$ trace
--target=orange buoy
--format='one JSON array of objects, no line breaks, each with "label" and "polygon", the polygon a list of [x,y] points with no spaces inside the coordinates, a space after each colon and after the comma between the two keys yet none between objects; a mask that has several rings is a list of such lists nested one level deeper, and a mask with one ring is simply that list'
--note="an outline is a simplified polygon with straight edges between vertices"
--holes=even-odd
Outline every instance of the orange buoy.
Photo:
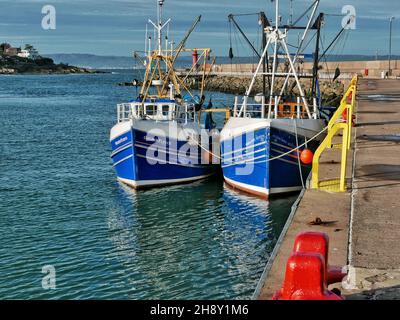
[{"label": "orange buoy", "polygon": [[300,155],[300,159],[302,163],[308,165],[312,163],[314,154],[313,153],[312,151],[308,149],[304,149],[301,153]]}]

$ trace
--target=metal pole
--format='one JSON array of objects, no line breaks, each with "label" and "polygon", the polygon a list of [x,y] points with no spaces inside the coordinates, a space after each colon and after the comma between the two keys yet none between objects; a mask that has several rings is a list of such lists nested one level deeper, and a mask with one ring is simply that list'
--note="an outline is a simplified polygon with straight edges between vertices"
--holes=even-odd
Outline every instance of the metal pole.
[{"label": "metal pole", "polygon": [[[270,106],[272,105],[273,95],[275,87],[275,75],[277,68],[278,59],[277,58],[278,42],[280,37],[279,30],[279,0],[276,1],[275,20],[275,24],[276,23],[273,37],[274,45],[273,63],[272,70],[272,77],[270,87],[269,107]],[[276,110],[276,100],[275,102],[275,112]],[[268,40],[270,40],[272,35],[271,35]]]},{"label": "metal pole", "polygon": [[159,0],[158,3],[158,22],[157,27],[158,45],[158,54],[161,55],[162,47],[162,41],[161,37],[162,37],[161,29],[162,23],[162,10],[163,0]]},{"label": "metal pole", "polygon": [[290,0],[290,16],[289,25],[291,25],[292,27],[293,23],[293,12],[294,14],[293,9],[293,0]]},{"label": "metal pole", "polygon": [[235,118],[237,115],[238,100],[238,99],[237,95],[236,97],[235,95],[234,102],[234,111],[233,113]]},{"label": "metal pole", "polygon": [[265,96],[263,93],[262,98],[262,104],[261,108],[262,106],[261,113],[261,118],[264,119],[265,117]]},{"label": "metal pole", "polygon": [[392,16],[390,19],[390,27],[389,44],[389,74],[387,75],[391,76],[392,74],[391,64],[392,50],[392,24],[395,17]]}]

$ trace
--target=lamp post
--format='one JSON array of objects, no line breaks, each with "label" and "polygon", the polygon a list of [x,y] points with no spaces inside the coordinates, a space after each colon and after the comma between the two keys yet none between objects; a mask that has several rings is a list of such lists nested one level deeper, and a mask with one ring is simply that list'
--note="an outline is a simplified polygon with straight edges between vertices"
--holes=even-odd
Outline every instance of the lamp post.
[{"label": "lamp post", "polygon": [[391,76],[392,74],[391,64],[392,50],[392,28],[393,20],[396,18],[392,16],[389,21],[390,23],[390,28],[389,45],[389,70],[388,75]]}]

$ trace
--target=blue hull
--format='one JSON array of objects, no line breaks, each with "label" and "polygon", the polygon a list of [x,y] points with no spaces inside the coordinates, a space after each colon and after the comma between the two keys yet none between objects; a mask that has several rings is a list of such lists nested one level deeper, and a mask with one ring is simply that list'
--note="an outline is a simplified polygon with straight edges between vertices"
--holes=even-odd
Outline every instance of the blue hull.
[{"label": "blue hull", "polygon": [[[132,128],[130,131],[120,135],[111,141],[112,151],[111,157],[118,179],[123,182],[135,188],[141,188],[175,184],[189,182],[205,178],[215,173],[219,166],[212,164],[201,164],[201,149],[196,156],[192,156],[178,157],[177,152],[187,141],[179,141],[166,138],[164,142],[165,148],[154,147],[154,143],[147,141],[146,137],[146,133]],[[154,155],[154,158],[150,156],[149,154]],[[160,159],[163,161],[156,161]]]},{"label": "blue hull", "polygon": [[[278,159],[269,160],[296,148],[296,138],[294,134],[283,130],[267,127],[253,132],[255,138],[246,143],[246,135],[238,136],[230,140],[221,142],[222,164],[223,174],[226,182],[234,188],[265,198],[272,194],[291,192],[302,189],[302,178],[304,182],[310,173],[311,167],[301,164],[301,173],[299,168],[298,155],[295,151]],[[317,149],[318,143],[313,142],[307,147],[313,151]],[[303,136],[298,136],[299,144],[302,144],[305,140]],[[244,146],[239,148],[234,146]]]}]

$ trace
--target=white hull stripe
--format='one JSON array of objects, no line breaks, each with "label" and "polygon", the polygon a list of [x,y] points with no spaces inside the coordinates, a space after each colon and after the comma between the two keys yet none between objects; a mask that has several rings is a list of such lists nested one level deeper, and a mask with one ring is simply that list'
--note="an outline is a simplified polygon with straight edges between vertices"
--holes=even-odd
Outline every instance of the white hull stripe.
[{"label": "white hull stripe", "polygon": [[[254,158],[250,160],[249,160],[233,163],[232,163],[222,166],[222,168],[225,168],[237,165],[245,165],[243,164],[250,165],[255,165],[270,162],[265,159],[264,159],[260,161],[264,157]],[[277,158],[279,159],[275,159],[272,161],[280,161],[288,163],[293,165],[298,166],[298,162],[295,162],[287,160],[282,158]],[[308,167],[305,165],[301,164],[302,167]],[[259,161],[255,161],[255,160],[259,160]]]},{"label": "white hull stripe", "polygon": [[118,178],[118,180],[134,188],[149,186],[163,185],[167,185],[181,183],[199,180],[204,179],[211,176],[213,174],[207,174],[209,175],[205,175],[187,178],[178,179],[156,180],[141,180],[143,181],[137,180],[133,180],[121,178]]},{"label": "white hull stripe", "polygon": [[293,148],[288,146],[277,143],[278,142],[271,141],[271,144],[273,144],[280,147],[290,150],[294,149]]},{"label": "white hull stripe", "polygon": [[130,155],[126,157],[113,164],[113,167],[115,167],[123,162],[124,162],[129,159],[133,157],[133,155]]},{"label": "white hull stripe", "polygon": [[[258,160],[260,163],[260,160],[266,163],[267,161],[265,153],[264,155],[258,156],[259,157],[254,157],[250,159],[245,159],[237,162],[231,163],[233,162],[229,161],[229,164],[223,165],[222,168],[231,167],[231,166],[240,165],[250,165],[259,163],[254,161]],[[262,159],[264,160],[261,160]]]},{"label": "white hull stripe", "polygon": [[115,156],[121,152],[127,149],[129,149],[132,145],[130,141],[129,143],[125,145],[120,147],[112,152],[111,157],[111,158]]},{"label": "white hull stripe", "polygon": [[[240,165],[249,164],[247,165],[255,164],[259,164],[263,162],[267,162],[267,160],[260,161],[254,162],[257,160],[259,160],[267,156],[263,155],[250,159],[246,159],[235,162],[232,162],[232,160],[228,161],[224,159],[224,161],[228,162],[229,164],[222,166],[222,168],[230,167],[236,165]],[[284,155],[290,157],[296,160],[297,161],[291,161],[283,158],[279,158],[272,161],[280,161],[292,164],[298,166],[298,159],[296,156],[292,155]],[[273,149],[270,150],[273,151],[280,155],[286,153],[279,150]],[[301,163],[302,168],[303,167],[307,167],[308,166]]]},{"label": "white hull stripe", "polygon": [[233,157],[229,157],[226,159],[227,157],[223,156],[223,161],[230,162],[235,162],[242,161],[246,160],[244,158],[253,156],[258,153],[265,152],[266,150],[266,148],[264,148],[255,151],[240,155],[236,157],[232,158]]},{"label": "white hull stripe", "polygon": [[[157,147],[147,146],[142,145],[138,144],[134,144],[136,145],[134,146],[142,149],[156,151],[166,154],[171,154],[175,156],[180,156],[182,157],[184,155],[181,155],[174,150],[173,149],[169,150]],[[199,160],[199,156],[187,156],[185,153],[184,157],[187,158],[197,160]]]},{"label": "white hull stripe", "polygon": [[[302,136],[307,137],[307,139],[311,138],[316,134],[319,132],[319,131],[312,128],[298,127],[297,126],[298,136]],[[273,125],[269,126],[269,125],[264,127],[264,128],[268,128],[275,129],[285,132],[289,134],[295,135],[294,127],[293,127],[293,131],[291,131],[292,128],[285,128]],[[235,139],[239,137],[243,136],[243,132],[242,132],[235,134],[226,138],[221,137],[221,142],[225,143],[227,141]],[[255,132],[261,129],[263,129],[263,127],[259,128],[255,129],[257,130],[248,131],[249,133],[251,132]],[[323,127],[322,125],[320,129],[324,128]],[[228,130],[232,132],[232,129]]]},{"label": "white hull stripe", "polygon": [[224,176],[224,179],[230,184],[239,188],[242,188],[253,191],[257,193],[264,194],[268,196],[269,192],[269,190],[265,188],[247,184],[235,181]]},{"label": "white hull stripe", "polygon": [[298,191],[302,190],[302,186],[296,186],[298,187],[293,187],[275,188],[271,188],[270,190],[270,194],[274,194],[285,193],[291,192]]},{"label": "white hull stripe", "polygon": [[[283,154],[287,152],[283,152],[283,151],[272,148],[271,147],[271,151],[273,151],[279,154]],[[295,159],[297,162],[298,157],[292,154],[286,154],[285,156]],[[297,151],[292,151],[295,152]]]},{"label": "white hull stripe", "polygon": [[[145,146],[153,146],[158,143],[156,141],[150,142],[148,142],[136,140],[136,143],[138,143]],[[165,137],[165,138],[169,138],[170,140],[174,140],[178,142],[178,141],[182,143],[183,144],[185,144],[189,142],[186,140],[176,140],[173,138],[169,137]],[[159,147],[163,147],[162,145],[158,144],[157,146]],[[169,148],[171,148],[170,146]],[[196,145],[197,147],[197,144]]]},{"label": "white hull stripe", "polygon": [[254,186],[243,183],[239,183],[239,182],[232,180],[226,177],[223,178],[230,184],[239,188],[241,187],[242,188],[267,195],[271,194],[290,193],[288,192],[300,191],[302,188],[302,186],[291,187],[275,188],[268,189]]},{"label": "white hull stripe", "polygon": [[147,160],[151,160],[155,162],[154,164],[148,164],[151,165],[157,165],[155,164],[164,165],[174,165],[187,167],[200,169],[205,168],[212,164],[201,164],[197,165],[191,164],[184,164],[180,163],[168,162],[166,160],[158,159],[153,158],[137,154],[136,157],[138,157],[143,158]]},{"label": "white hull stripe", "polygon": [[[235,150],[224,153],[223,156],[224,156],[234,153],[242,151],[249,149],[254,148],[258,146],[262,145],[266,143],[267,142],[263,141],[259,143],[256,143],[258,144],[248,146],[244,148],[239,149],[235,149]],[[224,143],[226,143],[225,141]]]}]

